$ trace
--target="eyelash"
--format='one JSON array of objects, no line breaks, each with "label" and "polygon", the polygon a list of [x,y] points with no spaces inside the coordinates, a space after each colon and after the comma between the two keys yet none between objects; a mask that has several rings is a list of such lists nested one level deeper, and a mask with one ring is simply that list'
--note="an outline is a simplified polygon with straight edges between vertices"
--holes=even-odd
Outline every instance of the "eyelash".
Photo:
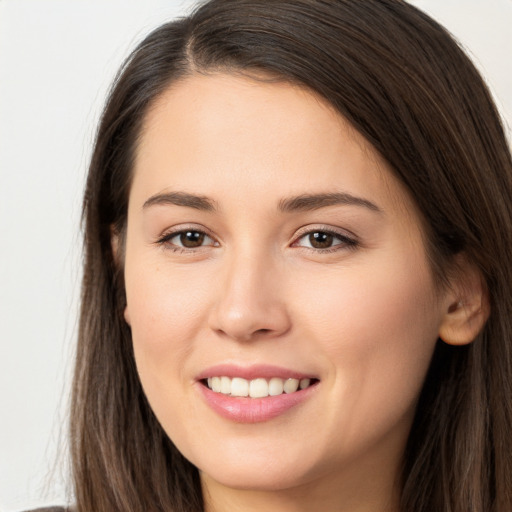
[{"label": "eyelash", "polygon": [[[337,252],[343,250],[353,250],[359,246],[359,242],[354,238],[348,236],[331,228],[316,228],[301,232],[293,243],[291,247],[300,247],[307,250],[322,254]],[[191,227],[169,232],[165,234],[155,242],[157,245],[166,246],[167,249],[177,253],[190,253],[209,246],[218,246],[218,244],[210,234],[203,230]],[[197,247],[189,248],[178,246],[169,242],[174,238],[187,233],[194,233],[211,239],[215,243],[204,246],[202,245]],[[341,242],[328,248],[319,248],[300,246],[296,244],[301,240],[316,233],[320,233],[331,236]]]},{"label": "eyelash", "polygon": [[[314,229],[308,229],[302,232],[301,231],[294,242],[293,241],[292,247],[300,247],[304,249],[323,254],[337,252],[343,250],[353,250],[358,247],[359,243],[355,238],[351,237],[344,233],[325,227],[326,228],[321,227]],[[331,236],[340,242],[328,248],[319,248],[299,246],[297,245],[300,240],[317,233],[319,233]]]},{"label": "eyelash", "polygon": [[[166,248],[174,252],[179,253],[189,253],[194,252],[198,249],[204,248],[206,246],[202,246],[191,248],[181,247],[171,243],[170,242],[172,239],[180,235],[188,233],[197,233],[204,236],[214,240],[213,236],[212,236],[207,232],[203,230],[192,227],[188,228],[185,227],[174,231],[169,232],[165,234],[160,238],[156,241],[157,245],[166,246]],[[214,241],[213,247],[214,245],[219,243]]]}]

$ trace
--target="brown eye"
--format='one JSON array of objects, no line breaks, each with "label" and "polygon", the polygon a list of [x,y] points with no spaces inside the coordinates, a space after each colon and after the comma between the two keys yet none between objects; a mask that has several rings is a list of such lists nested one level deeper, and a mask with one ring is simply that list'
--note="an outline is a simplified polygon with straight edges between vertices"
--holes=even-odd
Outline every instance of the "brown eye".
[{"label": "brown eye", "polygon": [[204,233],[196,231],[186,231],[179,234],[180,245],[187,248],[196,248],[202,246],[204,242],[206,236]]},{"label": "brown eye", "polygon": [[293,245],[297,247],[303,247],[320,252],[329,250],[334,251],[358,247],[358,241],[344,234],[326,230],[313,230],[303,234]]},{"label": "brown eye", "polygon": [[175,231],[164,236],[157,242],[161,245],[164,245],[170,249],[178,251],[181,250],[190,250],[197,249],[208,246],[214,247],[218,245],[214,239],[202,231],[189,229],[190,230]]},{"label": "brown eye", "polygon": [[311,232],[308,237],[310,246],[317,249],[324,249],[332,247],[334,239],[334,237],[331,233],[323,232]]}]

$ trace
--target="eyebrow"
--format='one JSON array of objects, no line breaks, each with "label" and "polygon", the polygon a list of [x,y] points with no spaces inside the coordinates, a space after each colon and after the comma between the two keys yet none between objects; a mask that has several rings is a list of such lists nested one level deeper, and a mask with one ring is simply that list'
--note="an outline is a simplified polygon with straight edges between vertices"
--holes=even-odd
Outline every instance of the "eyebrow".
[{"label": "eyebrow", "polygon": [[216,203],[210,199],[204,196],[199,196],[183,192],[170,192],[166,193],[159,193],[149,198],[143,205],[143,210],[154,205],[169,205],[182,206],[204,211],[213,211],[217,210]]},{"label": "eyebrow", "polygon": [[347,205],[363,207],[378,213],[383,213],[381,209],[374,203],[366,199],[349,194],[349,193],[338,192],[336,193],[306,194],[286,199],[282,199],[279,203],[278,207],[281,212],[311,211],[330,206],[341,205]]},{"label": "eyebrow", "polygon": [[[382,210],[374,203],[366,199],[342,192],[335,193],[305,194],[280,200],[278,204],[278,210],[282,212],[287,213],[302,211],[311,211],[331,206],[342,205],[347,205],[363,207],[378,213],[382,213]],[[143,210],[154,205],[169,205],[182,206],[208,212],[217,211],[218,209],[215,201],[205,196],[200,196],[184,192],[176,192],[159,193],[149,198],[143,205]]]}]

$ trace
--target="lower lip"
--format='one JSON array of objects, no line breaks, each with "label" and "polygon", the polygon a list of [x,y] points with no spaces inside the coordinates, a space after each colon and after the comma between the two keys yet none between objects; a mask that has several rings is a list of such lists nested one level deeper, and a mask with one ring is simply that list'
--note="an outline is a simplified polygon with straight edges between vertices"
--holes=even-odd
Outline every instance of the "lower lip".
[{"label": "lower lip", "polygon": [[255,423],[268,421],[279,416],[308,399],[314,392],[318,385],[317,383],[305,389],[288,394],[284,393],[280,395],[261,398],[234,397],[213,391],[198,381],[199,389],[207,403],[216,413],[225,418],[237,423]]}]

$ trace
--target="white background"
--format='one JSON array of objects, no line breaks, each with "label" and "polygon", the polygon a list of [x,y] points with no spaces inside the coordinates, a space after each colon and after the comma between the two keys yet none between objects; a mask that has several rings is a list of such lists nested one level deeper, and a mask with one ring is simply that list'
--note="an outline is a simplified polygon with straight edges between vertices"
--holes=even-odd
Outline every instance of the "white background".
[{"label": "white background", "polygon": [[[45,504],[66,503],[66,412],[73,347],[76,334],[78,296],[80,283],[80,238],[79,223],[82,189],[94,131],[106,90],[117,68],[130,49],[151,29],[166,20],[191,8],[191,0],[0,0],[0,512],[11,512]],[[414,4],[424,9],[448,27],[468,49],[491,85],[503,114],[512,126],[512,0],[412,0]]]}]

